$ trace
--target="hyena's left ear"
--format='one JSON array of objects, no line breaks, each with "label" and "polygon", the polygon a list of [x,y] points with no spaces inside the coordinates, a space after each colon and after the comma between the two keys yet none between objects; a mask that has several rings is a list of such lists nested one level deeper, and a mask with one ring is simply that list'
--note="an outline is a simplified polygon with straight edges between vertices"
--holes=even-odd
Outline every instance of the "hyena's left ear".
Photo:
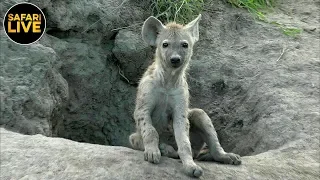
[{"label": "hyena's left ear", "polygon": [[201,14],[199,14],[197,18],[196,18],[192,21],[186,25],[185,24],[184,29],[188,30],[191,34],[195,43],[196,42],[199,40],[199,22],[201,18]]}]

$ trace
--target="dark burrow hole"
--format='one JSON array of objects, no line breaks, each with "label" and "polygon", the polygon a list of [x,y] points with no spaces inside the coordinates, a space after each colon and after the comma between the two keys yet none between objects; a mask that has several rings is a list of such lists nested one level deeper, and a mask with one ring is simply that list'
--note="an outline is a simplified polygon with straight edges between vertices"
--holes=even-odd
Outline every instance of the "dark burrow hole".
[{"label": "dark burrow hole", "polygon": [[[253,111],[253,105],[246,102],[248,92],[239,85],[230,84],[221,78],[203,87],[203,83],[192,82],[192,87],[190,87],[191,99],[192,107],[203,108],[212,120],[219,137],[220,143],[226,152],[233,152],[242,155],[250,155],[255,153],[255,148],[256,138],[252,143],[248,141],[243,142],[243,138],[249,133],[257,120],[257,115]],[[122,127],[128,124],[119,124],[112,119],[105,121],[105,124],[112,124],[110,125],[101,125],[88,122],[88,124],[78,124],[78,122],[58,122],[61,115],[55,118],[56,128],[62,128],[58,131],[63,132],[56,135],[76,141],[98,144],[111,145],[129,146],[128,136],[134,131],[134,121],[131,116],[128,118],[132,127]],[[107,115],[100,116],[99,114],[107,114],[109,109],[101,109],[101,104],[105,104],[106,105],[114,103],[105,101],[101,103],[100,99],[93,99],[91,98],[92,104],[86,104],[92,114],[90,121],[104,117]],[[100,43],[104,47],[106,52],[111,52],[114,45],[115,38],[118,33],[115,33],[110,36],[105,36]],[[73,111],[73,107],[67,106],[62,116],[68,117],[69,116],[73,116],[81,118],[88,118],[79,112],[78,114]],[[109,53],[107,57],[110,66],[110,61],[116,65],[119,63],[112,53]],[[51,30],[49,33],[56,35],[60,33],[67,33],[56,29],[57,30]],[[112,109],[115,111],[119,112],[114,119],[119,119],[122,110]],[[118,105],[121,106],[121,103],[126,103],[126,101],[120,101]],[[97,105],[96,101],[99,101],[98,106]],[[68,85],[72,86],[72,83]],[[238,146],[242,143],[243,145]]]},{"label": "dark burrow hole", "polygon": [[[252,113],[254,110],[253,105],[246,102],[247,94],[248,92],[240,86],[231,87],[222,78],[206,88],[211,89],[212,93],[211,99],[207,100],[210,104],[209,106],[205,104],[198,104],[206,101],[203,97],[197,100],[193,99],[191,101],[193,107],[203,108],[212,120],[218,135],[220,143],[226,152],[232,152],[245,156],[255,154],[255,147],[258,142],[259,138],[258,136],[251,139],[245,139],[257,121],[257,113]],[[129,146],[129,141],[124,143],[130,134],[133,133],[134,129],[130,128],[123,130],[123,124],[117,124],[120,123],[113,120],[107,121],[105,123],[113,125],[103,126],[101,129],[100,125],[95,125],[91,123],[81,125],[76,122],[72,122],[72,126],[68,125],[70,127],[65,127],[64,122],[58,122],[59,115],[54,122],[60,125],[54,127],[63,129],[57,130],[62,132],[64,131],[68,134],[56,134],[58,136],[70,139],[75,141],[107,145],[112,145]],[[87,105],[91,112],[96,111],[97,114],[101,113],[101,108],[89,104]],[[100,99],[90,99],[94,102],[100,101]],[[131,126],[134,127],[134,121],[132,118],[131,122]],[[74,112],[68,112],[69,115],[73,116]],[[199,96],[193,93],[191,96]],[[201,93],[201,88],[197,92]],[[66,107],[67,112],[70,107]],[[72,129],[73,133],[68,133]],[[114,119],[119,119],[118,117]]]}]

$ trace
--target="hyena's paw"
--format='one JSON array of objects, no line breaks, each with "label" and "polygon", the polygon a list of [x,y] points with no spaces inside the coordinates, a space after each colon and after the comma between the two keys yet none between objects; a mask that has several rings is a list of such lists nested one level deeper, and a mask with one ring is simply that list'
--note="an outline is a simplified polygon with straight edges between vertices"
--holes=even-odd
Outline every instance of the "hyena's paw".
[{"label": "hyena's paw", "polygon": [[193,177],[200,177],[203,173],[203,171],[201,167],[197,165],[193,162],[191,163],[187,163],[189,164],[184,165],[184,170],[187,175]]},{"label": "hyena's paw", "polygon": [[161,154],[161,153],[158,147],[154,148],[145,148],[144,155],[144,159],[149,162],[157,164],[160,162]]},{"label": "hyena's paw", "polygon": [[144,149],[144,147],[141,135],[138,133],[134,133],[129,136],[129,141],[131,145],[132,148],[134,149],[143,151]]},{"label": "hyena's paw", "polygon": [[224,153],[222,154],[221,154],[217,156],[214,157],[214,160],[218,162],[220,162],[226,164],[240,165],[241,163],[241,159],[240,155],[232,153]]},{"label": "hyena's paw", "polygon": [[163,143],[161,143],[159,147],[160,149],[161,155],[164,156],[177,159],[179,158],[179,156],[175,149],[171,146]]}]

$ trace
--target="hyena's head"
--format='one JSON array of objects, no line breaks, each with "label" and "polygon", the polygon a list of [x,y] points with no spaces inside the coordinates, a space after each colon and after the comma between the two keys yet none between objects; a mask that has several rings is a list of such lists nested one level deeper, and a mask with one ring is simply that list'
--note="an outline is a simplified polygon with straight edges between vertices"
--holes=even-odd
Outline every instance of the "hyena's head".
[{"label": "hyena's head", "polygon": [[184,26],[173,22],[166,25],[164,25],[156,18],[152,16],[147,19],[144,23],[142,30],[142,36],[144,41],[149,45],[157,47],[156,54],[160,61],[162,65],[168,68],[177,68],[182,67],[187,65],[192,55],[192,51],[194,44],[198,41],[199,37],[199,29],[198,25],[201,17],[201,13],[198,17],[186,25]]}]

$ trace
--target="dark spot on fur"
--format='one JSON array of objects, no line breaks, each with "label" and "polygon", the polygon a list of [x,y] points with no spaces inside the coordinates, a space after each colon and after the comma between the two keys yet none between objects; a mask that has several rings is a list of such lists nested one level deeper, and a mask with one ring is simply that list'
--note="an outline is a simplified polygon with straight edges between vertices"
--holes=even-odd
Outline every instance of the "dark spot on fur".
[{"label": "dark spot on fur", "polygon": [[140,102],[142,103],[139,103],[138,108],[140,110],[144,108],[145,107],[145,103],[144,102]]},{"label": "dark spot on fur", "polygon": [[139,118],[138,121],[139,122],[143,120],[145,118]]},{"label": "dark spot on fur", "polygon": [[187,116],[183,115],[182,114],[182,118],[185,118]]},{"label": "dark spot on fur", "polygon": [[143,135],[145,132],[145,130],[143,130]]},{"label": "dark spot on fur", "polygon": [[144,122],[143,124],[145,127],[146,123],[146,122]]}]

